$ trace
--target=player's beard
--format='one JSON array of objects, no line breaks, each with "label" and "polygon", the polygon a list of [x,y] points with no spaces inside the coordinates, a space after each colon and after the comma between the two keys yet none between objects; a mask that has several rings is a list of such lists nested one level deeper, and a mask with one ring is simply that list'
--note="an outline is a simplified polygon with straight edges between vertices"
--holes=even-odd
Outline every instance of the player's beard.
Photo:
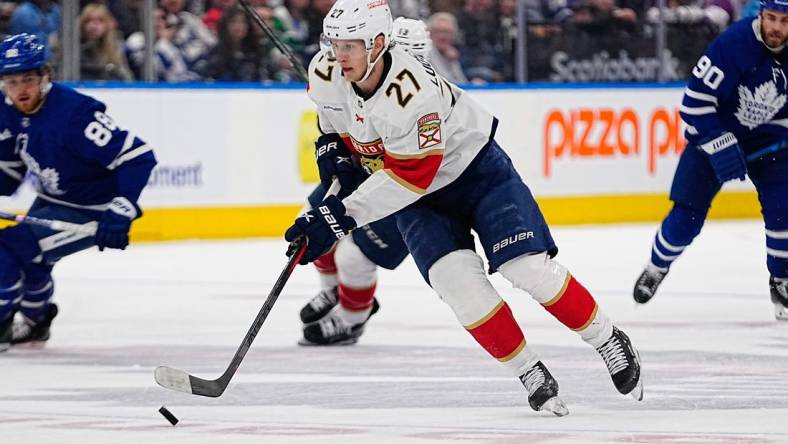
[{"label": "player's beard", "polygon": [[786,36],[779,32],[775,31],[769,32],[764,28],[761,29],[762,38],[768,47],[773,48],[778,48],[782,46],[786,43]]},{"label": "player's beard", "polygon": [[36,111],[40,108],[43,103],[44,99],[44,95],[39,91],[38,95],[29,95],[24,102],[19,101],[15,101],[14,105],[17,109],[19,111],[25,114],[30,114]]}]

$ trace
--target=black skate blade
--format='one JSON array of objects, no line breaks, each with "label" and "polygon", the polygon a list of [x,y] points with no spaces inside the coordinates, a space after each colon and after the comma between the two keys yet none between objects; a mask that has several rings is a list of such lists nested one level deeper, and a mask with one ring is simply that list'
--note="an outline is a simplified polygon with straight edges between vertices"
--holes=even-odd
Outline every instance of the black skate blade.
[{"label": "black skate blade", "polygon": [[635,350],[635,358],[637,363],[640,368],[638,375],[638,380],[635,386],[628,394],[632,397],[637,401],[642,401],[644,397],[643,376],[642,370],[641,359],[638,350]]},{"label": "black skate blade", "polygon": [[302,337],[298,340],[297,344],[300,346],[309,347],[322,347],[343,346],[347,346],[356,344],[358,342],[358,338],[353,338],[328,344],[315,343],[306,339]]},{"label": "black skate blade", "polygon": [[638,383],[636,385],[633,389],[629,394],[631,396],[637,401],[642,401],[644,397],[644,391],[643,386],[642,379],[639,379]]}]

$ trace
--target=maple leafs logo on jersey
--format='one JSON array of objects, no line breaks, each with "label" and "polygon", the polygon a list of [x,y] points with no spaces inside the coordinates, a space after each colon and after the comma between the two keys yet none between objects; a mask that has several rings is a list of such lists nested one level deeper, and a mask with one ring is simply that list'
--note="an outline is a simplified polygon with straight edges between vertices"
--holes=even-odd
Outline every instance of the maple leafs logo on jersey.
[{"label": "maple leafs logo on jersey", "polygon": [[442,144],[441,123],[440,116],[436,113],[430,113],[418,119],[418,133],[419,149],[427,149]]},{"label": "maple leafs logo on jersey", "polygon": [[36,189],[40,191],[43,191],[51,195],[61,195],[66,192],[60,189],[59,188],[59,174],[57,170],[53,168],[41,168],[38,162],[23,148],[20,152],[21,158],[28,168],[34,179],[33,184]]},{"label": "maple leafs logo on jersey", "polygon": [[768,81],[757,87],[752,93],[746,86],[742,85],[738,86],[739,98],[739,105],[735,114],[741,125],[746,127],[752,129],[771,120],[782,108],[786,102],[786,95],[778,93],[777,87],[773,81]]}]

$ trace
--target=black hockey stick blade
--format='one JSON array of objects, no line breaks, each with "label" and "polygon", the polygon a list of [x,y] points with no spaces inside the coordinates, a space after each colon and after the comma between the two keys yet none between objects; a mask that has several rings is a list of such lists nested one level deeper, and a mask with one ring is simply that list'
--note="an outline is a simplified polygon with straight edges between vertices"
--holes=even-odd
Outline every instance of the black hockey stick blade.
[{"label": "black hockey stick blade", "polygon": [[280,274],[272,289],[232,359],[231,363],[220,377],[214,380],[208,380],[197,377],[180,370],[164,366],[157,367],[154,372],[154,378],[159,385],[165,388],[190,394],[209,397],[218,397],[222,395],[236,372],[285,285],[295,267],[303,256],[306,250],[306,242],[304,238],[299,238],[292,243],[288,251],[292,251],[286,267]]}]

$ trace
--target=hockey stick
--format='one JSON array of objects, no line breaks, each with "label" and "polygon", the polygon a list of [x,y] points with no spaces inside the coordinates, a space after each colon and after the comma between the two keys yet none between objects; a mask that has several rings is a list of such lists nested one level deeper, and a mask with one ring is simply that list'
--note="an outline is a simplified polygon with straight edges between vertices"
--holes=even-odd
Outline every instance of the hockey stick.
[{"label": "hockey stick", "polygon": [[41,226],[57,231],[66,231],[91,235],[95,235],[97,227],[97,222],[89,222],[85,224],[81,224],[57,220],[44,219],[31,216],[13,214],[11,213],[0,212],[0,219],[5,220],[13,221],[18,223]]},{"label": "hockey stick", "polygon": [[280,274],[270,293],[249,329],[227,368],[219,378],[212,380],[203,379],[174,368],[162,366],[156,368],[154,374],[156,382],[162,387],[191,394],[210,397],[218,397],[223,394],[233,376],[236,372],[285,285],[295,267],[305,252],[307,243],[304,238],[300,238],[292,243],[296,250],[290,257],[285,268]]},{"label": "hockey stick", "polygon": [[[307,244],[306,240],[302,237],[293,241],[287,251],[292,253],[285,268],[280,274],[272,289],[249,329],[227,368],[219,378],[212,380],[203,379],[174,368],[162,366],[156,368],[154,374],[156,382],[162,387],[190,394],[211,397],[218,397],[222,395],[241,363],[283,289],[293,270],[305,253]],[[334,195],[339,191],[340,187],[338,180],[334,180],[325,196]]]},{"label": "hockey stick", "polygon": [[268,24],[263,21],[257,12],[253,9],[251,7],[246,0],[237,0],[245,12],[272,41],[279,51],[283,53],[289,60],[298,75],[302,81],[307,82],[308,80],[308,76],[301,63],[292,52],[274,33]]},{"label": "hockey stick", "polygon": [[747,155],[746,160],[748,162],[755,160],[768,154],[773,153],[779,151],[787,146],[785,141],[781,141],[776,143],[775,143],[762,148],[755,152]]}]

